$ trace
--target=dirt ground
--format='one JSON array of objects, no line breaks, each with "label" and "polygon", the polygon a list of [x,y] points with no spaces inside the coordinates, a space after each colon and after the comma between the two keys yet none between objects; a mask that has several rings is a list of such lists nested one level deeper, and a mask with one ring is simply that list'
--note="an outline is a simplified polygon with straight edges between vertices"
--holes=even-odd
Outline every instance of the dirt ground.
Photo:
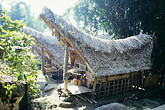
[{"label": "dirt ground", "polygon": [[38,98],[33,101],[34,102],[33,105],[33,109],[44,109],[61,110],[93,110],[98,106],[94,104],[92,106],[90,103],[78,98],[78,97],[74,96],[70,96],[73,98],[73,103],[77,104],[76,105],[75,107],[71,108],[63,108],[59,107],[59,104],[66,98],[64,97],[60,97],[59,93],[57,91],[58,85],[62,83],[62,81],[54,80],[51,78],[47,78],[49,77],[45,78],[45,76],[41,74],[37,76],[39,77],[38,78],[36,83],[38,84],[40,89],[42,92],[42,97]]},{"label": "dirt ground", "polygon": [[[60,103],[67,97],[61,97],[61,93],[60,95],[59,92],[57,92],[58,85],[62,83],[62,81],[54,80],[51,78],[45,78],[45,76],[41,74],[40,74],[36,83],[38,84],[40,89],[42,92],[42,97],[38,98],[33,101],[33,109],[36,110],[43,110],[47,109],[56,110],[94,110],[98,107],[102,105],[109,104],[114,102],[118,102],[123,104],[129,107],[130,109],[131,110],[142,110],[146,109],[149,110],[159,106],[165,103],[165,101],[160,98],[162,96],[157,95],[154,97],[153,98],[153,94],[157,94],[152,91],[152,93],[148,92],[137,92],[133,99],[130,97],[133,97],[129,94],[134,94],[134,92],[130,93],[127,93],[119,96],[105,97],[102,99],[97,99],[97,104],[91,104],[87,101],[85,101],[81,99],[76,96],[71,96],[72,98],[73,103],[77,105],[76,106],[72,108],[65,108],[59,107]],[[128,98],[127,99],[127,100],[124,99]],[[151,98],[153,99],[148,99]]]}]

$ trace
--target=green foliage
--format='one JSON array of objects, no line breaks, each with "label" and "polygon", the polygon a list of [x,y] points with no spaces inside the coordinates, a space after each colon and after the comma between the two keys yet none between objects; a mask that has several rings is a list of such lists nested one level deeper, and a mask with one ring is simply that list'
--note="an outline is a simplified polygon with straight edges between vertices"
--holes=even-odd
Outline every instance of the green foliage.
[{"label": "green foliage", "polygon": [[6,94],[10,97],[11,97],[13,89],[17,88],[18,87],[14,84],[10,85],[12,84],[7,83],[7,86],[4,87],[7,89]]},{"label": "green foliage", "polygon": [[15,4],[12,4],[11,6],[11,10],[10,14],[11,20],[23,20],[25,24],[26,22],[27,26],[37,30],[41,32],[43,32],[45,30],[46,26],[44,23],[37,19],[32,15],[31,14],[30,10],[30,6],[27,6],[25,2],[19,2]]},{"label": "green foliage", "polygon": [[[0,40],[0,54],[1,52],[0,64],[4,64],[5,65],[0,71],[1,74],[5,74],[12,75],[18,80],[18,82],[25,84],[29,84],[31,89],[29,90],[29,94],[34,95],[39,92],[36,90],[36,86],[34,82],[38,73],[38,68],[36,63],[36,59],[34,59],[34,57],[29,51],[33,42],[32,43],[33,38],[30,37],[32,36],[28,36],[22,32],[22,28],[25,24],[24,25],[23,21],[12,21],[9,16],[6,16],[6,12],[1,9],[0,12],[1,13],[0,18],[0,33],[1,31]],[[6,87],[8,95],[8,91],[11,95],[11,91],[10,90],[16,86],[12,85],[9,85],[9,83]],[[33,89],[34,87],[34,91]]]}]

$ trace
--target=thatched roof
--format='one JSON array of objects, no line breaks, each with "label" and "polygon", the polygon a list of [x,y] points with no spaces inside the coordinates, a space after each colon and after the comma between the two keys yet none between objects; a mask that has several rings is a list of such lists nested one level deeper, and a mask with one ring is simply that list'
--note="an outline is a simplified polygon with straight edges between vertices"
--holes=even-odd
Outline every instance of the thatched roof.
[{"label": "thatched roof", "polygon": [[67,22],[61,17],[55,14],[49,9],[45,7],[42,11],[39,17],[42,20],[47,24],[49,28],[54,28],[54,27],[58,28],[61,32],[58,32],[65,35],[70,42],[74,44],[74,45],[80,52],[85,58],[93,70],[95,74],[101,76],[117,74],[130,73],[130,72],[146,70],[150,69],[151,65],[151,61],[150,59],[153,46],[153,42],[152,38],[148,35],[144,34],[140,34],[135,36],[129,37],[125,39],[113,40],[107,40],[94,37],[82,32],[76,28],[71,24]]},{"label": "thatched roof", "polygon": [[23,28],[23,32],[26,34],[31,35],[34,39],[35,37],[35,40],[47,50],[51,53],[52,53],[52,54],[57,62],[58,63],[61,65],[63,65],[64,51],[63,46],[61,46],[61,45],[56,37],[51,36],[47,35],[46,35],[31,28],[24,26]]}]

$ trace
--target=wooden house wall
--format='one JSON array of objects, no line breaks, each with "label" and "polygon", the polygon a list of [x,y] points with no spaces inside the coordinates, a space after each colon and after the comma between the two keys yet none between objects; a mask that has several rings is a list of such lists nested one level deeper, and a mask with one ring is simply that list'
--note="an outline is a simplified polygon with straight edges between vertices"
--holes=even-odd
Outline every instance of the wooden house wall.
[{"label": "wooden house wall", "polygon": [[125,92],[131,91],[135,89],[144,89],[144,79],[143,74],[144,76],[144,71],[140,71],[138,72],[126,73],[124,74],[111,76],[97,77],[96,76],[95,83],[93,83],[93,97],[94,97],[98,98],[112,95],[121,94]]},{"label": "wooden house wall", "polygon": [[74,62],[74,67],[77,67],[77,64],[80,70],[84,70],[86,75],[86,86],[91,89],[93,89],[93,97],[94,97],[98,98],[112,95],[121,94],[125,92],[134,90],[135,89],[144,89],[144,83],[145,85],[144,78],[144,71],[142,71],[127,73],[121,74],[109,76],[96,76],[94,77],[92,73],[89,70],[84,62],[81,58],[81,57],[74,53],[75,52],[70,52],[70,58],[69,63]]}]

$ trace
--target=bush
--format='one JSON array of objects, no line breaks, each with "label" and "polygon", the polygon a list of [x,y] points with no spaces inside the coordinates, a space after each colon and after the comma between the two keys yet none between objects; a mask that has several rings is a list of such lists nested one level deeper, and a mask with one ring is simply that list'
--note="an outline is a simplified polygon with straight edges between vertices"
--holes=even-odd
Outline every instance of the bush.
[{"label": "bush", "polygon": [[[1,7],[0,12],[0,33],[1,31],[0,38],[0,65],[2,65],[4,66],[0,68],[0,74],[7,74],[13,76],[17,79],[17,82],[19,82],[22,84],[28,85],[29,86],[28,91],[26,91],[29,97],[28,99],[32,99],[37,96],[38,96],[39,90],[34,82],[38,73],[38,67],[36,63],[37,62],[33,55],[30,52],[31,46],[33,43],[33,38],[30,36],[28,36],[22,32],[22,28],[25,24],[24,25],[23,21],[12,21],[9,16],[6,16],[6,13]],[[6,87],[8,91],[7,93],[11,93],[10,95],[13,93],[11,92],[10,92],[14,86],[12,84],[7,86]]]}]

